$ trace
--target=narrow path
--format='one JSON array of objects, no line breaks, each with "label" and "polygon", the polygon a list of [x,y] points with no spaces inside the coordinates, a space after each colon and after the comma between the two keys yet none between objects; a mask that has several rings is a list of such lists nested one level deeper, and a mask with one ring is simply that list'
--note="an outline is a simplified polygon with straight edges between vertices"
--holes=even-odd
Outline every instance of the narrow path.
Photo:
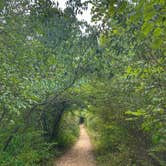
[{"label": "narrow path", "polygon": [[88,135],[83,125],[81,125],[80,128],[80,136],[77,142],[65,155],[60,158],[59,159],[54,166],[96,166],[92,150],[92,146]]}]

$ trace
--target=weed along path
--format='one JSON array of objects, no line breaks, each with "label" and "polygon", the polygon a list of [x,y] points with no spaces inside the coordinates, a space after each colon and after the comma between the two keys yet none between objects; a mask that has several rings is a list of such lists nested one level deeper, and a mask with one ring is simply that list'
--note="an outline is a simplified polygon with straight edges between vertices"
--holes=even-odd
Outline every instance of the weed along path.
[{"label": "weed along path", "polygon": [[95,161],[92,150],[92,146],[90,140],[90,139],[83,125],[81,125],[80,128],[80,136],[76,144],[65,154],[60,158],[59,159],[54,166],[96,166]]}]

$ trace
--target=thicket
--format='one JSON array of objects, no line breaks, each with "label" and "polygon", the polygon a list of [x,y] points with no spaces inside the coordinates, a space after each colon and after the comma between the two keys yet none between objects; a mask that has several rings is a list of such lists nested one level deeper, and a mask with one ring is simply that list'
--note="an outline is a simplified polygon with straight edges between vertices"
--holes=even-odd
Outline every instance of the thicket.
[{"label": "thicket", "polygon": [[97,150],[96,154],[100,166],[124,166],[128,165],[135,166],[162,166],[166,165],[166,113],[166,101],[166,74],[165,70],[166,58],[166,5],[166,1],[155,0],[145,1],[142,0],[138,1],[99,1],[94,4],[93,13],[94,11],[94,21],[103,19],[103,29],[100,35],[100,48],[103,52],[98,55],[106,63],[102,63],[101,67],[104,68],[103,73],[89,84],[83,91],[88,92],[88,95],[95,97],[89,100],[90,104],[89,110],[92,112],[87,121],[90,130]]},{"label": "thicket", "polygon": [[[27,0],[2,0],[0,4],[0,122],[0,165],[18,165],[46,165],[49,159],[60,153],[59,149],[67,147],[76,140],[78,133],[78,118],[80,114],[86,117],[86,123],[96,148],[96,157],[100,166],[164,166],[166,162],[165,158],[166,154],[166,104],[166,76],[165,71],[166,57],[166,0],[135,0],[131,1],[123,0],[90,1],[83,3],[78,0],[69,0],[66,8],[62,11],[54,1],[44,0],[31,1]],[[90,26],[86,22],[77,20],[76,15],[87,9],[87,3],[92,3],[92,10],[93,22],[97,22],[97,26]]]}]

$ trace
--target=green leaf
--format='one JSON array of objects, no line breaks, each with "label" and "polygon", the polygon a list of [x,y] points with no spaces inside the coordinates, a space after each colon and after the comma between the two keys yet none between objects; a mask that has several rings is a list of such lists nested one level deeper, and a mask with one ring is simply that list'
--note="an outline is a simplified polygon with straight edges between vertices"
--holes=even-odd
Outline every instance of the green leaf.
[{"label": "green leaf", "polygon": [[146,115],[146,112],[143,110],[138,110],[136,111],[126,111],[125,114],[128,115],[138,116],[142,116]]},{"label": "green leaf", "polygon": [[142,30],[145,36],[146,36],[153,30],[154,26],[152,23],[146,22],[145,22],[142,27]]}]

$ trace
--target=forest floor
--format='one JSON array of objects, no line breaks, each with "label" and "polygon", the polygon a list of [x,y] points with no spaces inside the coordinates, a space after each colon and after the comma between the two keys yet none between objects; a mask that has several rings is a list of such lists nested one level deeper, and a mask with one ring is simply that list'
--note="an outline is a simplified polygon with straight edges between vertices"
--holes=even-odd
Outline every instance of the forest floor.
[{"label": "forest floor", "polygon": [[93,152],[92,143],[91,145],[90,139],[84,126],[82,125],[80,125],[80,136],[78,140],[74,146],[61,157],[57,160],[55,165],[53,166],[96,166],[94,157]]}]

